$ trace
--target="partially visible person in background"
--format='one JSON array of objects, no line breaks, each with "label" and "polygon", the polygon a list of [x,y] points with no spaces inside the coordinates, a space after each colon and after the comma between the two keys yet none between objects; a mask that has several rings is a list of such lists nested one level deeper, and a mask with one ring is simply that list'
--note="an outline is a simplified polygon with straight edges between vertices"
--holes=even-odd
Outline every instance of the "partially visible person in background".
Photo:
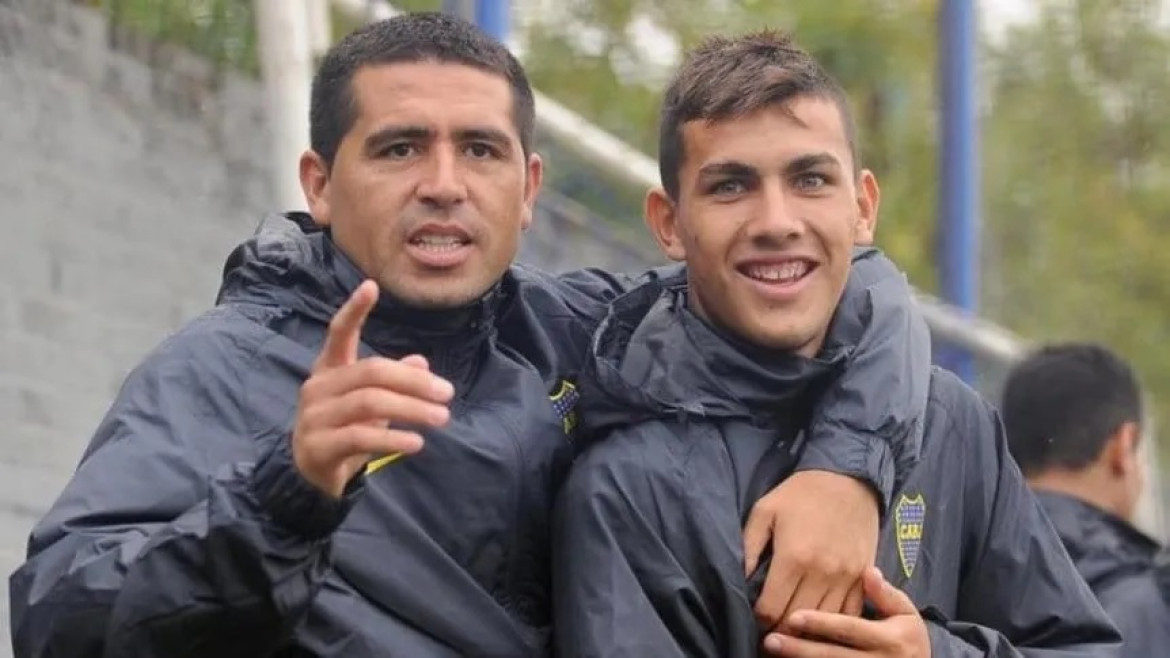
[{"label": "partially visible person in background", "polygon": [[1005,385],[1002,408],[1010,448],[1078,568],[1124,635],[1123,656],[1134,658],[1170,657],[1170,574],[1157,572],[1158,543],[1135,527],[1134,518],[1144,482],[1140,450],[1143,414],[1139,382],[1130,366],[1118,356],[1098,344],[1071,344],[1045,346],[1016,366]]}]

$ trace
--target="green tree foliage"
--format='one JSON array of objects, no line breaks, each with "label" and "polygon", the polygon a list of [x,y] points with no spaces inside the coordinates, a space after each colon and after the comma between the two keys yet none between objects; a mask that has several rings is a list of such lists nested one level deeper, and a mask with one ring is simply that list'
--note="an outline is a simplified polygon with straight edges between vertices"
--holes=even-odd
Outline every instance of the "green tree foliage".
[{"label": "green tree foliage", "polygon": [[245,0],[83,0],[82,4],[98,7],[108,12],[117,25],[158,41],[186,48],[206,57],[219,67],[254,74],[258,71],[257,49],[252,2]]},{"label": "green tree foliage", "polygon": [[1137,365],[1159,411],[1160,427],[1167,427],[1170,392],[1170,352],[1163,343],[1170,337],[1170,197],[1170,125],[1164,117],[1170,98],[1170,36],[1157,19],[1164,3],[1147,0],[1051,0],[1044,2],[1038,22],[1017,28],[988,53],[988,91],[990,107],[985,130],[985,307],[993,318],[1037,340],[1098,339],[1121,351]]}]

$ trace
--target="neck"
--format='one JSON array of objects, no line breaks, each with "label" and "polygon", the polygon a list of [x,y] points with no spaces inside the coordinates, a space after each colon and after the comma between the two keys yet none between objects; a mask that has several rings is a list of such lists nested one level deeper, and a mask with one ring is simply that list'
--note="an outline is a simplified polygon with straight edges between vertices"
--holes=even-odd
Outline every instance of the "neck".
[{"label": "neck", "polygon": [[1093,472],[1048,471],[1028,478],[1029,485],[1036,490],[1061,494],[1078,499],[1085,503],[1119,517],[1132,524],[1132,513],[1124,502],[1122,496],[1115,494],[1117,486]]},{"label": "neck", "polygon": [[688,280],[686,299],[686,305],[693,315],[700,319],[722,336],[732,342],[750,346],[757,350],[766,350],[776,353],[791,353],[809,359],[816,359],[824,345],[826,332],[822,332],[806,343],[798,345],[776,346],[771,346],[760,344],[745,336],[739,334],[707,313],[698,295],[693,293]]}]

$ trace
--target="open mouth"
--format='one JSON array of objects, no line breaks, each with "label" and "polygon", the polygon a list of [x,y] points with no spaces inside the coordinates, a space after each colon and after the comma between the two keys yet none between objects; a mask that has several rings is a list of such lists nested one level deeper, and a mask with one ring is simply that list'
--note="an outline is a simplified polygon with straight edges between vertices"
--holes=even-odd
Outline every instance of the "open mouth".
[{"label": "open mouth", "polygon": [[749,286],[756,294],[772,303],[788,303],[797,300],[819,265],[815,261],[801,258],[787,258],[782,259],[746,261],[736,268],[737,272],[747,280]]},{"label": "open mouth", "polygon": [[408,252],[417,264],[427,268],[451,268],[463,264],[472,252],[473,242],[469,234],[456,225],[433,225],[423,227],[413,233],[407,241]]},{"label": "open mouth", "polygon": [[470,244],[470,240],[461,237],[456,235],[446,235],[425,234],[414,237],[410,240],[410,244],[415,247],[422,250],[439,253],[454,251]]}]

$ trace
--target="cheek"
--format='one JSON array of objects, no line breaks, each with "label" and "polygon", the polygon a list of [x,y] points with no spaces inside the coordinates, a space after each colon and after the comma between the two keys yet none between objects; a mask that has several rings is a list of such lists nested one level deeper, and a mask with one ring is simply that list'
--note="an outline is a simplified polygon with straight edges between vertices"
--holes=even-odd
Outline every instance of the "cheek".
[{"label": "cheek", "polygon": [[371,182],[372,177],[362,172],[354,172],[334,181],[334,204],[339,207],[343,207],[350,211],[363,215],[368,212],[368,208],[378,205],[378,198],[385,193],[376,185]]},{"label": "cheek", "polygon": [[718,249],[721,242],[725,242],[727,238],[720,236],[718,230],[719,222],[712,217],[700,218],[691,217],[686,221],[679,224],[679,237],[691,258],[700,258],[709,265],[713,264],[716,256],[714,252]]},{"label": "cheek", "polygon": [[832,208],[820,208],[816,215],[809,215],[816,218],[808,223],[812,237],[821,243],[828,256],[835,259],[843,255],[847,261],[851,259],[852,250],[861,235],[859,231],[859,219],[851,206],[842,207],[835,203]]},{"label": "cheek", "polygon": [[494,221],[505,221],[513,219],[517,210],[524,207],[526,202],[526,186],[523,178],[514,175],[510,172],[506,175],[497,172],[483,172],[467,178],[470,198],[476,209],[488,219]]}]

